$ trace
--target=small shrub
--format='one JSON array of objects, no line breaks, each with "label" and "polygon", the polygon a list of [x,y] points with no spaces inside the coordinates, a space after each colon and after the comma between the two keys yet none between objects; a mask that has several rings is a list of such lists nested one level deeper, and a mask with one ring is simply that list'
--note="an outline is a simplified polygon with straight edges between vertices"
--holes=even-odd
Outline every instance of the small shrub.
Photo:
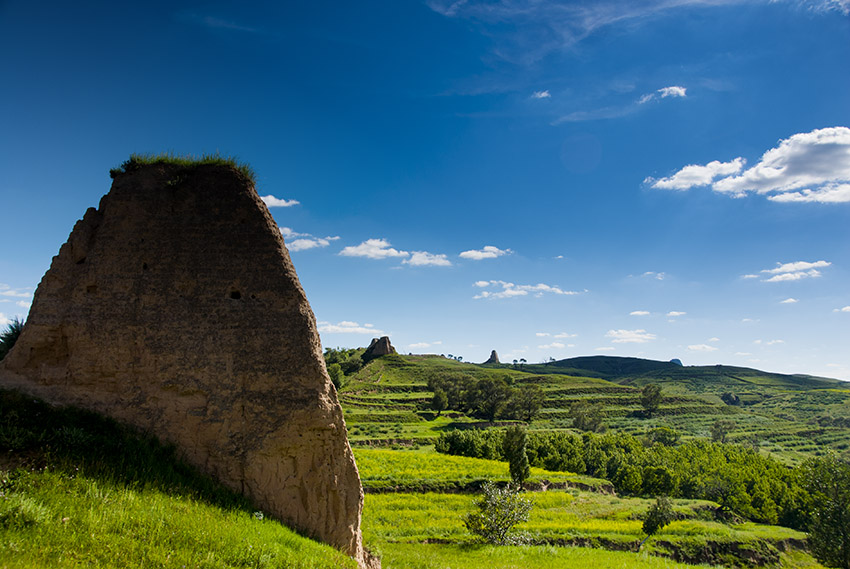
[{"label": "small shrub", "polygon": [[464,524],[470,532],[480,537],[488,543],[496,545],[517,545],[524,541],[520,537],[510,535],[515,525],[528,520],[533,504],[532,500],[524,497],[518,487],[510,485],[504,488],[500,488],[488,480],[482,487],[483,497],[475,503],[479,511],[468,513],[464,518]]}]

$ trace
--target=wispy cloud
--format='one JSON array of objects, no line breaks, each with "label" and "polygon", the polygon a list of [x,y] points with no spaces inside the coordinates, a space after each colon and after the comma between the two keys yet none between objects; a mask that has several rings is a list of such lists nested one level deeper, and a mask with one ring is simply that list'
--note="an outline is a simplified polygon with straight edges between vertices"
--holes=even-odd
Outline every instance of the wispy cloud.
[{"label": "wispy cloud", "polygon": [[474,296],[475,299],[500,299],[532,295],[539,298],[545,294],[564,295],[575,295],[581,293],[574,291],[566,291],[557,286],[554,286],[541,283],[534,285],[518,285],[513,283],[497,280],[492,280],[488,281],[477,281],[474,285],[479,288],[486,288],[493,287],[500,290],[486,290]]},{"label": "wispy cloud", "polygon": [[780,301],[780,304],[793,304],[799,302],[798,299],[792,298],[790,297]]},{"label": "wispy cloud", "polygon": [[780,339],[777,339],[765,341],[760,339],[754,341],[754,344],[760,345],[771,346],[785,343],[785,341]]},{"label": "wispy cloud", "polygon": [[842,308],[837,308],[832,311],[836,312],[839,312],[850,313],[850,306],[846,306]]},{"label": "wispy cloud", "polygon": [[662,272],[647,271],[640,276],[646,278],[651,278],[657,280],[663,280],[667,277],[666,273]]},{"label": "wispy cloud", "polygon": [[251,33],[260,33],[257,28],[241,24],[235,21],[210,15],[205,15],[188,12],[182,12],[178,17],[183,20],[191,22],[211,30],[218,30]]},{"label": "wispy cloud", "polygon": [[553,343],[538,346],[538,349],[548,350],[555,349],[562,349],[566,348],[566,345],[562,343],[558,342],[551,342]]},{"label": "wispy cloud", "polygon": [[332,324],[328,322],[319,322],[316,327],[320,333],[339,333],[362,334],[372,334],[378,336],[386,334],[381,330],[377,329],[371,324],[367,324],[361,325],[356,322],[348,321],[343,321],[336,324]]},{"label": "wispy cloud", "polygon": [[[771,275],[767,278],[762,278],[762,282],[780,282],[797,281],[808,278],[817,278],[822,276],[820,269],[830,266],[831,262],[822,260],[814,262],[801,261],[786,263],[777,263],[777,268],[761,270],[762,276]],[[761,278],[757,275],[744,275],[743,278]]]},{"label": "wispy cloud", "polygon": [[451,266],[452,264],[445,254],[434,254],[423,251],[413,251],[409,259],[405,259],[402,263],[411,265],[412,266]]},{"label": "wispy cloud", "polygon": [[644,343],[657,339],[656,335],[648,332],[642,329],[630,330],[618,329],[620,330],[610,330],[604,335],[608,338],[610,338],[613,343]]},{"label": "wispy cloud", "polygon": [[414,349],[422,349],[441,345],[443,341],[437,341],[433,342],[420,342],[409,344],[408,347]]},{"label": "wispy cloud", "polygon": [[347,246],[338,254],[342,256],[359,257],[364,257],[372,259],[379,259],[405,257],[409,256],[409,252],[397,250],[391,247],[391,244],[386,239],[369,239],[356,246]]},{"label": "wispy cloud", "polygon": [[650,311],[641,310],[631,311],[630,314],[632,316],[646,316],[650,315]]},{"label": "wispy cloud", "polygon": [[684,98],[687,96],[685,87],[679,86],[669,86],[657,90],[656,92],[643,95],[638,101],[638,104],[642,105],[657,99],[661,98],[661,99],[670,97],[679,98]]},{"label": "wispy cloud", "polygon": [[464,251],[459,254],[461,258],[473,260],[478,260],[491,259],[510,254],[514,251],[507,249],[502,250],[494,246],[488,245],[479,250],[470,250]]},{"label": "wispy cloud", "polygon": [[694,345],[690,345],[686,348],[691,351],[709,352],[718,350],[717,347],[706,344],[698,344]]},{"label": "wispy cloud", "polygon": [[551,94],[548,90],[545,90],[541,91],[536,91],[530,96],[534,99],[544,99],[551,98]]},{"label": "wispy cloud", "polygon": [[687,313],[683,311],[670,311],[665,315],[668,317],[673,318],[686,315]]},{"label": "wispy cloud", "polygon": [[671,176],[657,180],[651,177],[644,180],[650,187],[661,189],[687,190],[695,187],[710,186],[713,191],[736,197],[742,197],[750,193],[766,195],[770,201],[789,203],[850,203],[850,127],[831,127],[795,134],[764,153],[757,164],[744,171],[745,158],[739,157],[729,162],[713,161],[703,166],[697,165],[686,166]]},{"label": "wispy cloud", "polygon": [[299,201],[293,199],[289,200],[283,199],[278,198],[272,195],[268,195],[264,196],[261,196],[261,200],[270,208],[275,207],[293,207],[291,206],[299,205]]},{"label": "wispy cloud", "polygon": [[[488,0],[427,0],[428,6],[436,12],[450,18],[470,20],[485,28],[494,45],[494,55],[504,60],[519,64],[532,64],[552,52],[568,50],[603,28],[618,25],[634,26],[689,7],[704,9],[729,5],[745,4],[749,0],[650,0],[638,2],[627,0],[604,0],[596,2],[548,2],[536,0],[502,0],[495,2]],[[847,15],[850,11],[850,3],[846,0],[806,0],[805,5],[811,9],[824,12],[834,11]],[[800,3],[792,0],[786,3]]]}]

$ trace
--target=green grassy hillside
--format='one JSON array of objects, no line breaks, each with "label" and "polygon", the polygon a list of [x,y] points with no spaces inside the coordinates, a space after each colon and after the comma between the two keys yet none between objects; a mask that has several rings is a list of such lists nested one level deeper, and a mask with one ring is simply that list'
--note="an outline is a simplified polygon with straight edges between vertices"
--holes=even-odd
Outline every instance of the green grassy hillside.
[{"label": "green grassy hillside", "polygon": [[185,568],[225,568],[238,567],[324,569],[357,568],[356,562],[335,550],[303,537],[265,516],[244,498],[214,483],[175,458],[174,450],[97,415],[73,409],[57,409],[14,392],[0,391],[0,568],[60,568],[83,567],[125,568],[152,567]]},{"label": "green grassy hillside", "polygon": [[[428,445],[444,430],[487,426],[482,420],[465,413],[448,411],[437,415],[429,406],[433,393],[427,385],[434,377],[501,378],[514,387],[538,385],[545,395],[543,406],[530,428],[538,430],[564,430],[574,426],[569,407],[578,400],[602,405],[604,421],[608,428],[639,435],[659,426],[671,427],[687,438],[710,437],[711,426],[720,419],[729,423],[728,440],[754,446],[794,463],[828,449],[850,456],[850,384],[830,379],[772,373],[727,366],[687,366],[632,358],[588,357],[541,364],[486,366],[460,362],[439,356],[394,356],[380,357],[344,379],[340,396],[346,415],[351,440],[355,444],[410,446]],[[650,382],[662,386],[663,398],[659,409],[649,420],[644,416],[640,399],[641,388]]]}]

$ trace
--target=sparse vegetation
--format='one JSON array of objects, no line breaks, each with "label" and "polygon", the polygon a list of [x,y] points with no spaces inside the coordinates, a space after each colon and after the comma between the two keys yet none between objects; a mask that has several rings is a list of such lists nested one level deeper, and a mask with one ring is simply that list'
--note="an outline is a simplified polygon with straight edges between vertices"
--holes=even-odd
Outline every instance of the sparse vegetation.
[{"label": "sparse vegetation", "polygon": [[169,152],[156,154],[131,154],[130,158],[117,167],[110,170],[110,176],[114,178],[122,174],[131,172],[148,165],[163,164],[174,165],[186,168],[190,168],[202,165],[219,165],[232,167],[237,170],[251,182],[256,184],[256,175],[250,166],[231,157],[225,157],[218,154],[204,154],[200,156],[186,155],[179,155]]},{"label": "sparse vegetation", "polygon": [[15,316],[12,320],[0,334],[0,360],[2,360],[15,344],[23,329],[24,325],[24,321]]}]

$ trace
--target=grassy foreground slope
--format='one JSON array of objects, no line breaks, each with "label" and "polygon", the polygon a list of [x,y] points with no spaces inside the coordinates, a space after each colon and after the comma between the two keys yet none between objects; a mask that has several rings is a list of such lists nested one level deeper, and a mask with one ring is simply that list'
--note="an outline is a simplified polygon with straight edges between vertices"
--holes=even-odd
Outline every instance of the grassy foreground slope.
[{"label": "grassy foreground slope", "polygon": [[0,391],[0,568],[127,567],[221,568],[242,567],[313,569],[358,567],[353,560],[331,548],[301,536],[275,521],[266,518],[244,498],[220,486],[176,459],[174,450],[97,415],[73,409],[57,409],[14,392]]}]

